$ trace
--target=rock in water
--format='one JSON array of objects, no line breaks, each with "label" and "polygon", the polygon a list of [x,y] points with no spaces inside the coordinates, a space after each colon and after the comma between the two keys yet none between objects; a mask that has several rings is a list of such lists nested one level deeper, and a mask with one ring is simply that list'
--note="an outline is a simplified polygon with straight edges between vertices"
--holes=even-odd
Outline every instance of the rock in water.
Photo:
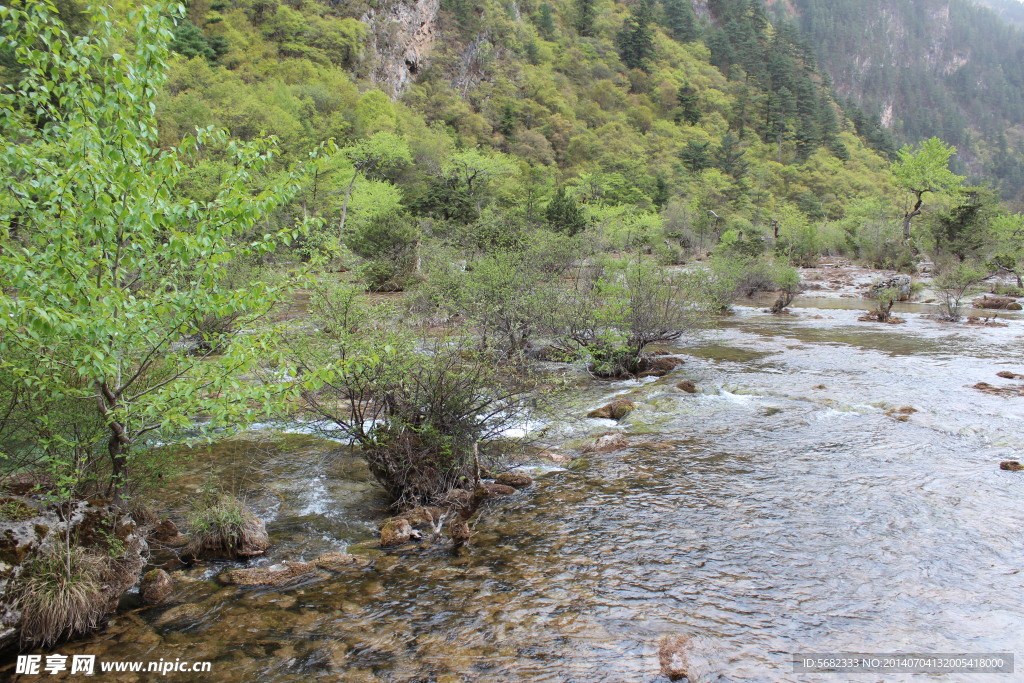
[{"label": "rock in water", "polygon": [[218,576],[218,580],[228,585],[251,586],[265,585],[276,587],[286,586],[316,576],[316,567],[313,563],[305,562],[285,562],[280,565],[276,565],[269,567],[259,567],[240,569],[226,572]]},{"label": "rock in water", "polygon": [[879,280],[872,284],[868,294],[869,297],[877,299],[882,291],[889,289],[895,289],[898,293],[898,300],[903,301],[909,299],[911,294],[911,280],[909,276],[905,275],[896,275],[889,278]]},{"label": "rock in water", "polygon": [[616,400],[600,408],[590,411],[586,416],[590,418],[598,418],[620,420],[637,408],[633,402],[625,400]]},{"label": "rock in water", "polygon": [[143,603],[147,605],[157,605],[163,602],[171,594],[173,587],[173,582],[169,574],[162,569],[153,569],[144,575],[140,583],[140,596]]},{"label": "rock in water", "polygon": [[1024,379],[1024,375],[1016,373],[1009,371],[1001,371],[997,373],[998,377],[1006,379]]},{"label": "rock in water", "polygon": [[354,568],[363,567],[370,563],[367,558],[346,553],[333,552],[335,553],[325,553],[313,560],[313,564],[318,568],[334,572],[339,572]]},{"label": "rock in water", "polygon": [[682,635],[670,635],[662,639],[659,650],[659,661],[662,674],[674,682],[687,677],[690,666],[688,659],[687,652],[691,644],[690,638]]},{"label": "rock in water", "polygon": [[413,530],[409,521],[403,518],[392,518],[385,522],[381,529],[380,536],[380,544],[383,548],[402,544],[408,542],[412,537]]},{"label": "rock in water", "polygon": [[1017,311],[1022,310],[1022,306],[1013,298],[996,296],[990,297],[986,295],[981,298],[973,300],[972,304],[975,308],[1001,310],[1010,310]]},{"label": "rock in water", "polygon": [[1001,470],[1018,472],[1016,471],[1024,471],[1024,465],[1017,461],[1004,461],[1000,463],[1000,468]]},{"label": "rock in water", "polygon": [[516,493],[516,489],[510,486],[501,484],[485,482],[481,484],[487,492],[488,496],[499,496],[512,495]]},{"label": "rock in water", "polygon": [[610,433],[598,437],[594,442],[583,449],[583,453],[595,453],[602,454],[614,452],[628,447],[629,444],[626,438],[620,433]]},{"label": "rock in water", "polygon": [[518,489],[527,488],[532,485],[533,481],[529,474],[521,472],[510,472],[500,473],[495,479],[496,484],[512,487]]},{"label": "rock in water", "polygon": [[677,388],[687,393],[694,394],[698,393],[698,390],[694,382],[690,380],[684,380],[676,385]]}]

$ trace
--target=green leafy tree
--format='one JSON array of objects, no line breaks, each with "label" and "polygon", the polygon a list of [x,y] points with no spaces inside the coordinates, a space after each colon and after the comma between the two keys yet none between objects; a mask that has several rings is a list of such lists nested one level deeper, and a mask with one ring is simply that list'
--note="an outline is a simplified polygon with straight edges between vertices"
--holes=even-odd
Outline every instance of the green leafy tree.
[{"label": "green leafy tree", "polygon": [[904,211],[903,222],[903,239],[909,242],[912,219],[921,214],[925,193],[943,193],[954,189],[962,183],[964,178],[953,173],[949,168],[950,159],[956,152],[956,148],[946,144],[938,138],[933,137],[921,143],[916,151],[908,145],[898,151],[896,160],[892,166],[892,171],[898,185],[909,193],[914,203]]},{"label": "green leafy tree", "polygon": [[392,133],[379,132],[371,136],[341,150],[341,156],[347,159],[353,166],[352,176],[344,191],[344,196],[338,230],[343,236],[353,190],[359,177],[379,175],[411,163],[411,158],[408,146],[402,138]]},{"label": "green leafy tree", "polygon": [[[158,3],[127,12],[125,25],[112,22],[103,8],[96,9],[92,31],[84,37],[69,39],[49,2],[33,2],[23,8],[0,7],[3,34],[23,70],[17,89],[0,91],[0,164],[9,187],[0,203],[0,373],[16,379],[20,398],[30,403],[61,398],[93,409],[105,432],[110,492],[123,501],[132,481],[133,461],[149,436],[172,441],[204,415],[203,431],[249,419],[282,401],[274,387],[239,381],[268,356],[269,341],[251,326],[283,292],[258,281],[234,288],[223,285],[226,265],[271,249],[295,236],[296,228],[260,235],[256,225],[294,194],[297,175],[290,173],[254,195],[251,184],[275,156],[272,140],[225,144],[229,164],[211,202],[176,200],[175,189],[183,169],[203,145],[223,142],[223,136],[208,128],[174,148],[158,144],[154,100],[165,79],[172,33],[171,17],[180,16],[180,6]],[[252,334],[227,334],[215,344],[218,352],[189,353],[180,340],[198,332],[197,321],[208,315],[237,315]],[[113,49],[126,33],[135,37],[133,49],[125,53]]]},{"label": "green leafy tree", "polygon": [[998,215],[992,222],[991,231],[994,244],[995,254],[993,261],[996,267],[1009,272],[1017,279],[1018,287],[1024,287],[1024,214],[1007,214]]}]

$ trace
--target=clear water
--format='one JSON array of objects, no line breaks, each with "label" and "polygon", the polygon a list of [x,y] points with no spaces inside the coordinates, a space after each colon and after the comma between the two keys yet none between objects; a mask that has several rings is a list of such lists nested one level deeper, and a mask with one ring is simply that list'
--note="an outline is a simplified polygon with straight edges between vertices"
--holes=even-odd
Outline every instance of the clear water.
[{"label": "clear water", "polygon": [[[546,437],[571,455],[585,437],[616,427],[633,437],[635,447],[612,454],[579,456],[570,468],[541,475],[533,489],[483,509],[471,551],[458,559],[432,548],[381,556],[373,567],[279,591],[218,586],[210,565],[182,573],[171,605],[120,615],[106,632],[59,650],[117,659],[212,659],[215,681],[658,681],[657,639],[669,633],[694,636],[694,681],[836,681],[837,676],[792,674],[790,652],[1024,652],[1024,613],[1021,533],[1024,528],[1024,474],[999,471],[1000,459],[1022,459],[1024,400],[988,396],[969,387],[977,382],[1012,383],[994,376],[1000,370],[1024,371],[1021,320],[999,329],[948,325],[908,312],[908,324],[893,326],[856,322],[857,310],[816,307],[779,317],[742,307],[720,329],[685,347],[688,362],[666,378],[643,382],[585,383],[572,407]],[[364,466],[337,444],[294,435],[284,439],[237,441],[212,450],[180,485],[175,503],[181,507],[211,469],[233,479],[267,521],[275,546],[265,562],[308,558],[372,538],[385,504]],[[626,395],[640,407],[619,425],[581,416],[613,395]],[[688,396],[672,387],[683,378],[695,380],[702,393]],[[885,412],[905,406],[917,409],[904,423]],[[986,680],[966,675],[942,680]]]}]

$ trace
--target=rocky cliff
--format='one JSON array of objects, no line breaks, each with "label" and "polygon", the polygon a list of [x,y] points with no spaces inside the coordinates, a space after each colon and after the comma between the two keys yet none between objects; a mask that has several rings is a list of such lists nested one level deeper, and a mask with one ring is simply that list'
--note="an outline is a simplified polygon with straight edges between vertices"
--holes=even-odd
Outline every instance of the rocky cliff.
[{"label": "rocky cliff", "polygon": [[423,69],[428,61],[436,34],[440,0],[404,0],[379,3],[378,7],[369,9],[360,19],[370,27],[369,48],[375,55],[373,77],[393,98],[401,95]]}]

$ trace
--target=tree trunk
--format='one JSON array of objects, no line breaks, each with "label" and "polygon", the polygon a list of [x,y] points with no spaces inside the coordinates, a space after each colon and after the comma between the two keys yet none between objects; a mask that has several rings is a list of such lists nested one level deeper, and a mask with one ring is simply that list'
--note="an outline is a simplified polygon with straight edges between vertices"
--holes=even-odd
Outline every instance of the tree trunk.
[{"label": "tree trunk", "polygon": [[916,202],[912,210],[905,213],[903,224],[903,238],[905,242],[909,242],[910,238],[910,232],[911,222],[913,218],[921,214],[921,208],[923,204],[923,192],[915,192],[916,198]]}]

